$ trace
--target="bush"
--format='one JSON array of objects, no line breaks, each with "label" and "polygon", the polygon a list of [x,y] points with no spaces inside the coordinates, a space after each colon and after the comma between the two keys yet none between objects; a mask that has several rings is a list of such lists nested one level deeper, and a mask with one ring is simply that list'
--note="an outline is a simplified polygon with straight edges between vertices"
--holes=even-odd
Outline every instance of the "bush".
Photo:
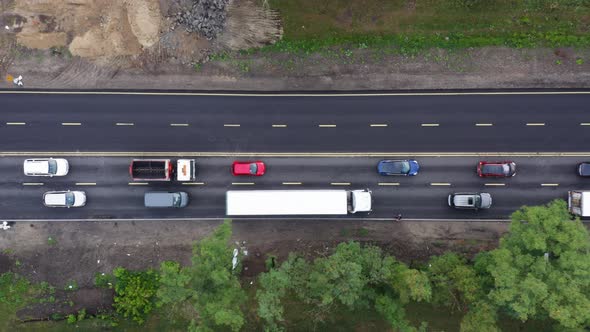
[{"label": "bush", "polygon": [[131,318],[139,324],[143,324],[145,317],[152,311],[154,304],[154,298],[159,286],[159,276],[154,270],[142,271],[130,271],[118,266],[113,272],[116,279],[115,288],[114,306],[117,312],[127,318]]},{"label": "bush", "polygon": [[69,314],[67,317],[67,322],[68,324],[72,324],[76,323],[77,320],[76,315],[72,314]]}]

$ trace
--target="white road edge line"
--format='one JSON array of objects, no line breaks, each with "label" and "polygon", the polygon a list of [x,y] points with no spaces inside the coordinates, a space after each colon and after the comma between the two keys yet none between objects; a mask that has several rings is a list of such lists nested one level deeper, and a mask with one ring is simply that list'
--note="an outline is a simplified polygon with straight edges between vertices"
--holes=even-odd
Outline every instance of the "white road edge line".
[{"label": "white road edge line", "polygon": [[6,122],[6,125],[19,126],[26,125],[26,122]]},{"label": "white road edge line", "polygon": [[28,182],[24,182],[26,183],[22,183],[22,185],[27,186],[41,186],[45,184],[43,183],[38,183]]}]

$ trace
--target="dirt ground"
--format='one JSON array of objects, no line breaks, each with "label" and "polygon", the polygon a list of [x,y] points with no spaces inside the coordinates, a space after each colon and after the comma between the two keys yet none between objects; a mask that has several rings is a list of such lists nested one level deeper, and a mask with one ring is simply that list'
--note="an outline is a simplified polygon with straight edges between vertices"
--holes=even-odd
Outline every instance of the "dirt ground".
[{"label": "dirt ground", "polygon": [[[182,221],[168,220],[164,221],[124,221],[78,222],[74,221],[20,222],[9,230],[0,232],[0,272],[13,271],[24,275],[34,282],[46,281],[58,289],[56,305],[46,304],[22,311],[19,315],[24,319],[40,319],[58,311],[68,314],[86,308],[89,313],[96,313],[97,309],[110,307],[111,292],[107,290],[93,289],[96,273],[110,273],[117,265],[132,269],[144,269],[158,266],[164,260],[175,260],[185,264],[190,264],[191,249],[194,242],[211,233],[222,220],[190,220]],[[507,224],[498,222],[461,222],[399,221],[275,220],[250,220],[233,222],[233,241],[249,250],[244,262],[243,277],[248,280],[265,270],[264,260],[271,254],[282,260],[291,252],[298,252],[311,258],[327,254],[341,241],[354,240],[377,245],[406,263],[413,265],[419,264],[432,255],[451,250],[464,253],[470,256],[482,250],[496,247],[499,238],[507,229]],[[78,291],[67,291],[65,287],[73,282],[79,287]]]}]

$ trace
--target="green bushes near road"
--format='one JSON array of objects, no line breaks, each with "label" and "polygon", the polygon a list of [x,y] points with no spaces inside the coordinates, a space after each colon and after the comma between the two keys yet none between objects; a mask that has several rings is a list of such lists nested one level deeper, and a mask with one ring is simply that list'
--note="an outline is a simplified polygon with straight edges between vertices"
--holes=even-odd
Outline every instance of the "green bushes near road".
[{"label": "green bushes near road", "polygon": [[154,270],[140,271],[130,271],[118,266],[113,272],[115,279],[115,289],[114,306],[117,312],[126,318],[130,318],[140,324],[144,322],[145,318],[152,310],[154,306],[155,296],[157,290],[159,286],[159,275]]}]

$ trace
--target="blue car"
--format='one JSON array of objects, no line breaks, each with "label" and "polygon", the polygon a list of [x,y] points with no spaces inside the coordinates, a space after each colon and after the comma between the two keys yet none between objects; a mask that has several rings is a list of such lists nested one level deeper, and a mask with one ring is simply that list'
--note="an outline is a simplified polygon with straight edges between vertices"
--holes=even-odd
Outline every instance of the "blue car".
[{"label": "blue car", "polygon": [[379,175],[390,176],[398,175],[405,176],[413,176],[417,175],[420,167],[416,160],[383,160],[378,163],[377,168]]}]

